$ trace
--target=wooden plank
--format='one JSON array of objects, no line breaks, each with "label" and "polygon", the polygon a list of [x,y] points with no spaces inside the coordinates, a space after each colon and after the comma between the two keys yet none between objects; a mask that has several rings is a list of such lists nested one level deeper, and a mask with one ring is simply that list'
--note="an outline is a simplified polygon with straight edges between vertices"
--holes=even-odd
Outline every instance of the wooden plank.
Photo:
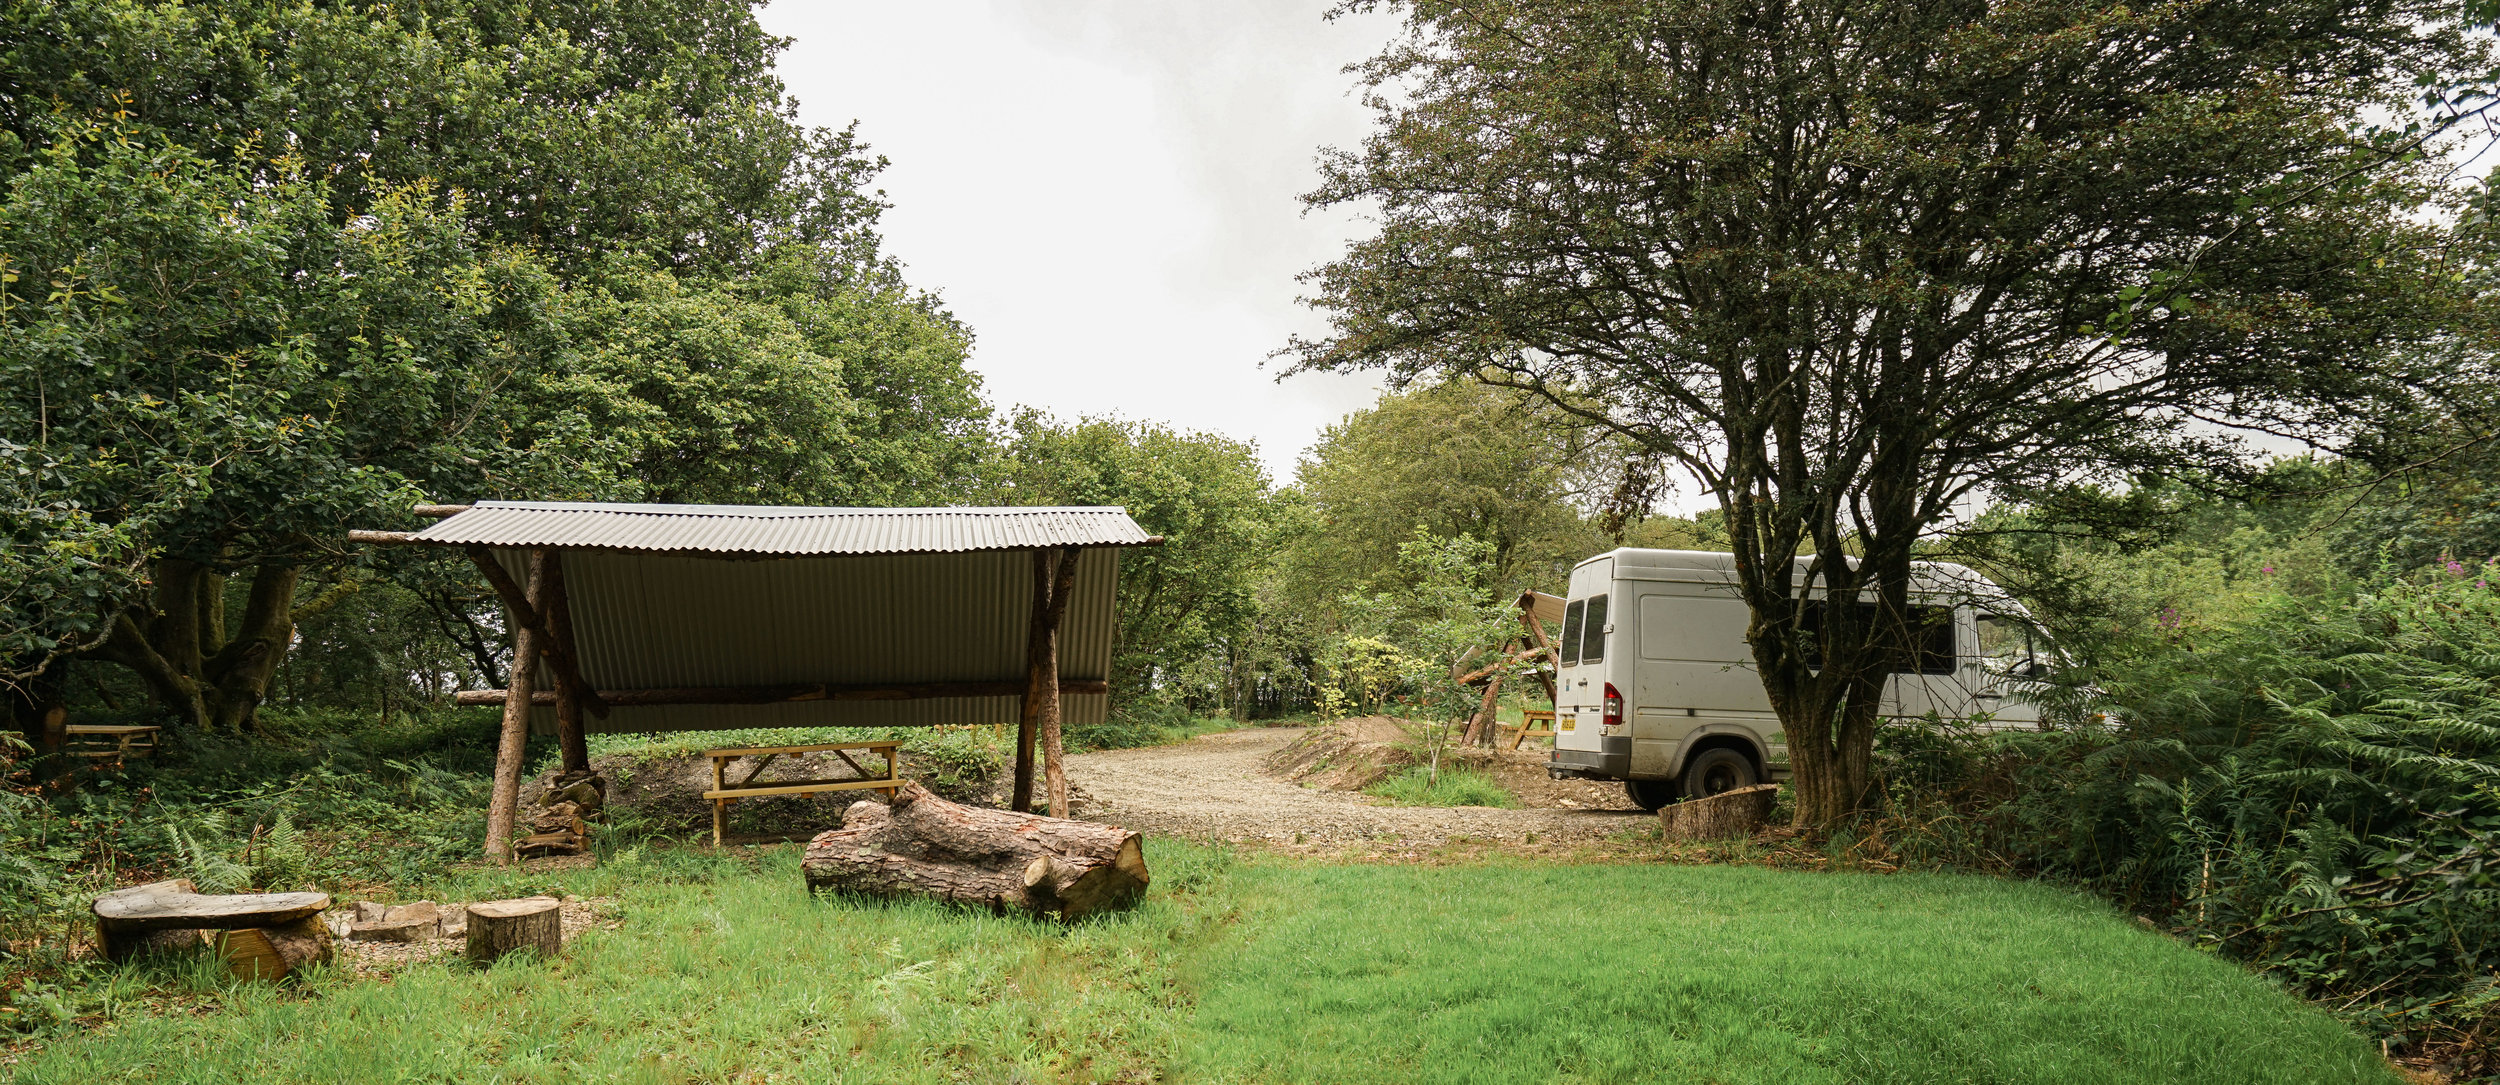
[{"label": "wooden plank", "polygon": [[809,781],[748,788],[732,788],[705,792],[702,797],[707,800],[731,800],[775,795],[802,794],[830,791],[885,789],[899,786],[903,781],[893,778],[880,779],[832,781]]},{"label": "wooden plank", "polygon": [[64,729],[69,736],[90,735],[110,735],[114,736],[146,734],[154,734],[162,731],[162,727],[157,725],[67,725]]},{"label": "wooden plank", "polygon": [[793,754],[831,750],[892,749],[902,744],[904,740],[869,740],[772,747],[726,748],[706,751],[706,757],[731,757],[752,756],[770,753]]},{"label": "wooden plank", "polygon": [[313,892],[254,894],[201,894],[189,891],[187,881],[157,882],[106,893],[95,898],[90,909],[99,922],[119,932],[171,929],[226,929],[278,926],[318,914],[330,906],[329,895]]},{"label": "wooden plank", "polygon": [[742,788],[752,783],[774,759],[782,755],[778,752],[769,752],[759,756],[754,767],[736,786]]},{"label": "wooden plank", "polygon": [[[601,701],[608,706],[695,705],[753,705],[813,701],[890,701],[963,697],[972,698],[1022,695],[1028,687],[1022,681],[859,685],[812,683],[758,686],[653,688],[596,691]],[[455,703],[464,706],[502,705],[509,693],[497,690],[474,690],[455,693]],[[1075,679],[1060,683],[1063,694],[1100,694],[1108,692],[1108,682],[1100,679]],[[532,704],[554,705],[557,697],[551,690],[534,693]]]}]

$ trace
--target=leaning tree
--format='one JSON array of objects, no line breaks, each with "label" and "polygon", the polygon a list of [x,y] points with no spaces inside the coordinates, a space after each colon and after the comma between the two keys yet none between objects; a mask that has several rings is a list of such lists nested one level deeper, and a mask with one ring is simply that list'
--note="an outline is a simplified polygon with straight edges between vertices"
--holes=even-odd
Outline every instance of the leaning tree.
[{"label": "leaning tree", "polygon": [[2230,472],[2261,451],[2260,433],[2326,442],[2418,397],[2440,375],[2404,371],[2402,345],[2440,335],[2442,301],[2463,289],[2440,244],[2431,127],[2367,129],[2358,118],[2418,115],[2417,89],[2478,58],[2447,6],[2396,0],[2226,0],[2133,6],[2098,0],[1645,0],[1460,3],[1410,2],[1405,35],[1358,70],[1379,124],[1358,150],[1327,154],[1311,206],[1366,208],[1378,229],[1307,278],[1335,331],[1294,345],[1295,369],[1385,369],[1395,381],[1455,376],[1526,391],[1681,466],[1727,515],[1753,658],[1789,740],[1800,825],[1826,826],[1864,809],[1882,686],[1904,649],[1914,551],[1978,500],[2180,470]]}]

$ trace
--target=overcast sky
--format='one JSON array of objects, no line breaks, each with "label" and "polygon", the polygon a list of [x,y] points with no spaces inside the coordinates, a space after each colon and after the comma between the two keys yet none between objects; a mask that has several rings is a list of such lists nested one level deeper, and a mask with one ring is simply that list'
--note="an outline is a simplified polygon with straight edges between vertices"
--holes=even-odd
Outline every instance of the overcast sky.
[{"label": "overcast sky", "polygon": [[1296,197],[1313,186],[1318,149],[1357,143],[1371,120],[1341,67],[1376,52],[1396,28],[1380,16],[1323,21],[1327,0],[1228,0],[1222,4],[1135,0],[884,0],[781,0],[762,12],[766,29],[794,40],[779,66],[808,123],[838,127],[857,119],[863,138],[893,163],[880,184],[893,204],[882,233],[916,286],[937,291],[978,336],[972,363],[1002,411],[1026,404],[1064,416],[1112,414],[1253,440],[1279,483],[1321,428],[1376,397],[1377,383],[1363,377],[1297,376],[1280,383],[1266,357],[1294,333],[1325,328],[1315,312],[1297,303],[1296,274],[1337,254],[1361,226],[1347,216],[1305,216]]}]

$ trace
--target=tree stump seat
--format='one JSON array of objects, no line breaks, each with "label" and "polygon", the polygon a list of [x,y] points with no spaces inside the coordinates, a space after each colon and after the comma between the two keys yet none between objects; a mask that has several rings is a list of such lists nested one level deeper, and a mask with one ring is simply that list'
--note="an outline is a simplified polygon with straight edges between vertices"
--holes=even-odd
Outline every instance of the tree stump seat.
[{"label": "tree stump seat", "polygon": [[97,896],[90,907],[97,923],[99,953],[110,961],[124,961],[153,946],[180,944],[184,939],[167,940],[157,932],[231,931],[215,941],[219,952],[237,974],[252,978],[276,978],[305,963],[330,959],[332,938],[318,917],[331,903],[328,895],[315,892],[247,894],[201,894],[188,879],[173,879],[113,891]]},{"label": "tree stump seat", "polygon": [[1693,842],[1747,838],[1762,828],[1775,805],[1779,784],[1755,784],[1707,797],[1691,799],[1661,807],[1658,812],[1663,840]]}]

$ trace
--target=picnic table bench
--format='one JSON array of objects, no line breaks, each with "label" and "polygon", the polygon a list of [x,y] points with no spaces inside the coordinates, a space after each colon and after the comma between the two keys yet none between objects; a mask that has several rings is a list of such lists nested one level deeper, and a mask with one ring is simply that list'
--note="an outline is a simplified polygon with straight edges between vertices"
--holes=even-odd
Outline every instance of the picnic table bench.
[{"label": "picnic table bench", "polygon": [[[809,796],[819,792],[855,790],[882,790],[890,800],[903,782],[899,776],[899,740],[875,740],[784,746],[724,748],[706,751],[713,765],[713,788],[702,796],[713,803],[713,843],[716,848],[724,843],[726,812],[729,803],[738,799],[783,795]],[[797,757],[816,752],[831,752],[859,775],[854,777],[756,783],[766,767],[781,756]],[[884,775],[876,775],[851,756],[853,751],[882,752],[884,756]],[[727,782],[729,763],[745,757],[758,758],[754,767],[735,785]]]},{"label": "picnic table bench", "polygon": [[66,752],[79,756],[95,758],[127,758],[152,754],[163,728],[153,725],[70,725],[65,728]]}]

